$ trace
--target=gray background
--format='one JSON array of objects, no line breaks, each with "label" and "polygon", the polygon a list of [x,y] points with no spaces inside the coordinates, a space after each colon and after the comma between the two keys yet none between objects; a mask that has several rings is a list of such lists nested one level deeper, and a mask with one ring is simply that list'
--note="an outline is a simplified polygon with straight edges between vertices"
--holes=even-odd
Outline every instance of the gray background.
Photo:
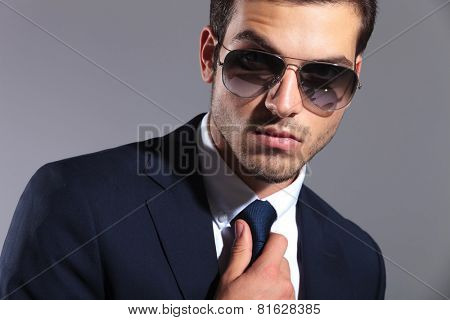
[{"label": "gray background", "polygon": [[[17,202],[29,178],[43,163],[116,146],[138,140],[137,130],[138,124],[180,125],[197,114],[208,110],[210,88],[201,81],[197,56],[199,33],[203,25],[208,23],[209,1],[65,0],[10,0],[0,2],[0,245],[4,239]],[[386,257],[388,299],[442,299],[438,292],[450,297],[450,166],[450,85],[450,4],[374,54],[369,56],[374,50],[446,1],[418,0],[382,0],[376,29],[366,53],[367,58],[362,70],[363,90],[358,93],[335,138],[311,163],[312,174],[306,182],[340,212],[366,229],[379,243]],[[148,97],[170,113],[166,114],[149,102]],[[25,18],[7,7],[5,3],[21,13]]]}]

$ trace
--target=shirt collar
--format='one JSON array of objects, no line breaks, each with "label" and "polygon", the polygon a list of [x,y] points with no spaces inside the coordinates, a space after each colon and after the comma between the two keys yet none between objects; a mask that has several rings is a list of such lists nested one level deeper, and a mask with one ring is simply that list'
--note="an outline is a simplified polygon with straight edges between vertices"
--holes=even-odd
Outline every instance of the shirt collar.
[{"label": "shirt collar", "polygon": [[[230,221],[240,213],[245,207],[258,198],[257,194],[240,179],[225,162],[218,152],[210,135],[208,128],[208,118],[211,112],[208,112],[202,119],[200,126],[201,133],[198,142],[199,158],[204,183],[211,211],[214,221],[220,229],[229,225]],[[260,199],[269,201],[271,205],[275,208],[278,218],[285,214],[291,207],[296,205],[298,197],[306,175],[307,165],[304,165],[296,178],[291,184],[267,197]]]}]

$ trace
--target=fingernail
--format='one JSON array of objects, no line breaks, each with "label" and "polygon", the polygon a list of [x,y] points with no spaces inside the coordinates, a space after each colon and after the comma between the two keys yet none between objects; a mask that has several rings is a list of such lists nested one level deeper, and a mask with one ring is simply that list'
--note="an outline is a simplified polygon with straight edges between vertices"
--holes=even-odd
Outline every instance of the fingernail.
[{"label": "fingernail", "polygon": [[244,230],[244,226],[243,226],[242,222],[238,221],[236,221],[235,226],[235,232],[236,238],[240,238],[242,235]]}]

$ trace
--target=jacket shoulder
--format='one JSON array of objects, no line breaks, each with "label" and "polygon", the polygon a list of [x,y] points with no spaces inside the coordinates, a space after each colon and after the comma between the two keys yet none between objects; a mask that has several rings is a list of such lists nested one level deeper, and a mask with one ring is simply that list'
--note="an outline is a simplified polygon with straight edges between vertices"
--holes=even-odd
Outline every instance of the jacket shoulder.
[{"label": "jacket shoulder", "polygon": [[349,238],[358,239],[362,242],[367,242],[371,244],[376,244],[374,240],[367,231],[366,231],[354,222],[347,218],[346,218],[335,209],[326,201],[310,188],[306,186],[303,186],[302,192],[304,192],[304,202],[316,213],[320,216],[322,220],[327,221],[332,230],[346,239]]},{"label": "jacket shoulder", "polygon": [[[132,207],[141,202],[140,195],[144,200],[143,190],[150,179],[136,177],[136,153],[141,143],[131,143],[126,145],[47,163],[40,167],[29,180],[19,200],[5,241],[0,259],[0,293],[2,297],[15,298],[67,298],[72,299],[76,297],[93,298],[103,297],[103,283],[100,267],[101,261],[97,236],[104,228],[103,224],[111,224],[110,220],[117,220]],[[133,184],[138,190],[130,194],[126,192]],[[65,279],[65,284],[56,285],[60,279]],[[33,278],[45,270],[40,277]]]}]

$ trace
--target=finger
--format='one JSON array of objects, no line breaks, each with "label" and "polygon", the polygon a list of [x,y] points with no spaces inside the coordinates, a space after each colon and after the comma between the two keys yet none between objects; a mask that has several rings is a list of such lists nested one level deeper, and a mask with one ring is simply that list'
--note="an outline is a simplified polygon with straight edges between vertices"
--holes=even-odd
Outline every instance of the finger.
[{"label": "finger", "polygon": [[290,267],[289,264],[288,260],[284,257],[283,257],[281,262],[280,265],[280,272],[283,278],[290,279],[291,277]]},{"label": "finger", "polygon": [[294,289],[290,298],[288,299],[292,300],[296,300],[295,289]]},{"label": "finger", "polygon": [[280,265],[280,273],[282,278],[288,280],[290,284],[292,289],[293,289],[291,295],[287,299],[294,300],[296,299],[295,294],[295,289],[291,281],[291,275],[290,268],[288,260],[284,257],[283,257],[281,262]]},{"label": "finger", "polygon": [[247,223],[243,219],[238,219],[235,223],[235,240],[232,249],[229,264],[223,276],[229,282],[233,281],[243,273],[249,264],[251,259],[252,253],[252,238],[250,229]]},{"label": "finger", "polygon": [[288,243],[287,238],[280,234],[276,233],[270,233],[269,237],[261,253],[260,257],[256,260],[254,264],[259,265],[270,263],[274,263],[277,265],[279,265],[286,251]]}]

